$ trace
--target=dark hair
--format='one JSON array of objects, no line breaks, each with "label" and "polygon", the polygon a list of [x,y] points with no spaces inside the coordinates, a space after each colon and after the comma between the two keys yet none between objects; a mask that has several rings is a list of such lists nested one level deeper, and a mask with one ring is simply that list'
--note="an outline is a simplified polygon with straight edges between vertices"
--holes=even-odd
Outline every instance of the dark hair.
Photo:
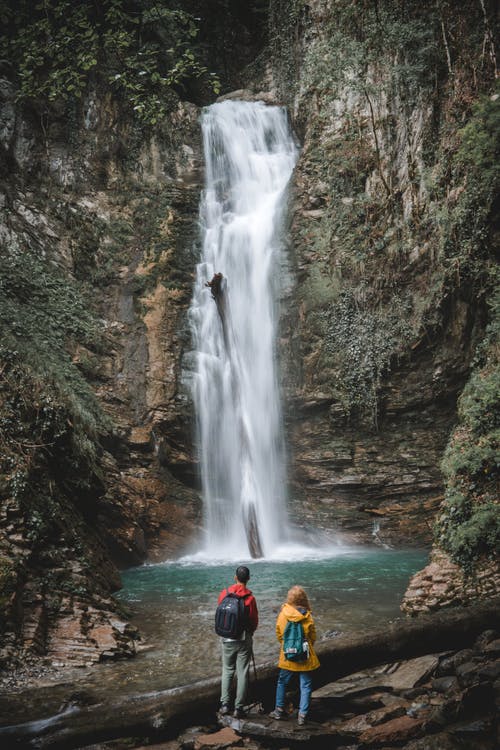
[{"label": "dark hair", "polygon": [[236,570],[236,574],[235,572],[236,577],[240,583],[245,583],[249,580],[250,576],[250,572],[248,568],[245,566],[239,566]]}]

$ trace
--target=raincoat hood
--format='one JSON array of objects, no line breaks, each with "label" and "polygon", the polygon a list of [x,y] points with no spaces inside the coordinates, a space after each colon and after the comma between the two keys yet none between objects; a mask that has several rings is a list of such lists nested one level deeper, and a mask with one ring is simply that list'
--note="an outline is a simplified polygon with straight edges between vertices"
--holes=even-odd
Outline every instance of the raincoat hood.
[{"label": "raincoat hood", "polygon": [[302,622],[306,620],[310,617],[310,611],[303,613],[290,604],[286,603],[283,606],[282,611],[288,620],[295,622]]}]

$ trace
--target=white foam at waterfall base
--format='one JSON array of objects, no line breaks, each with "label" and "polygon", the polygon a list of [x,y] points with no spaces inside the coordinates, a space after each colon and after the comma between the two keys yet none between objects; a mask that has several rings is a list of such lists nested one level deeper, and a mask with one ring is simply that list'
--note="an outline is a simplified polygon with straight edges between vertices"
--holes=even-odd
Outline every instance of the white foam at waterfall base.
[{"label": "white foam at waterfall base", "polygon": [[[286,204],[286,191],[297,157],[297,150],[284,108],[267,106],[260,102],[225,101],[206,108],[201,116],[206,166],[206,182],[200,208],[202,239],[202,257],[197,269],[190,315],[197,365],[193,380],[204,509],[204,538],[199,556],[209,559],[239,559],[251,556],[247,532],[251,524],[257,530],[263,557],[271,557],[289,538],[289,527],[286,509],[283,433],[275,350],[278,315],[280,253],[283,249],[283,211]],[[207,284],[217,272],[224,276],[225,331],[216,305]]]},{"label": "white foam at waterfall base", "polygon": [[[262,562],[283,563],[329,560],[348,555],[362,555],[362,548],[350,545],[345,545],[341,543],[321,543],[314,547],[309,545],[297,543],[285,543],[277,546],[262,558]],[[219,556],[213,554],[211,550],[206,551],[202,549],[179,558],[168,560],[159,564],[192,565],[203,564],[209,566],[226,566],[234,563],[252,565],[258,562],[254,559],[236,554],[225,556],[223,551]]]}]

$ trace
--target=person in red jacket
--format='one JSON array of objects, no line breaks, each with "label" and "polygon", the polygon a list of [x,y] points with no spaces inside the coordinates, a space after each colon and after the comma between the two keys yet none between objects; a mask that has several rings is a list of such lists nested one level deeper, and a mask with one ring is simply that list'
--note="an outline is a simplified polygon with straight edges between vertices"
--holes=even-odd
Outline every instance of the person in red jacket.
[{"label": "person in red jacket", "polygon": [[218,600],[218,604],[224,599],[228,592],[234,593],[244,598],[245,612],[245,629],[238,639],[222,638],[222,670],[220,715],[228,714],[231,709],[231,687],[234,675],[236,671],[237,684],[234,717],[241,718],[244,714],[244,709],[249,679],[249,670],[253,647],[253,635],[258,625],[258,612],[256,600],[251,591],[246,586],[250,576],[249,569],[245,566],[238,566],[235,575],[235,583],[228,588],[221,591]]}]

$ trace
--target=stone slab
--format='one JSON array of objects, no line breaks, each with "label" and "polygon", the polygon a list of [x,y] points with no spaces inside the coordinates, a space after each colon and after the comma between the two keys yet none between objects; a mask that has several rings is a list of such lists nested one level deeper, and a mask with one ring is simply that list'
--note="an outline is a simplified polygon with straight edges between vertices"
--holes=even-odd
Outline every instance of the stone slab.
[{"label": "stone slab", "polygon": [[236,719],[230,716],[219,717],[219,723],[232,729],[242,735],[257,738],[270,738],[274,740],[304,744],[310,743],[310,747],[314,747],[314,742],[319,742],[338,733],[335,730],[309,721],[303,726],[299,727],[294,719],[277,721],[267,716],[253,716],[242,719]]},{"label": "stone slab", "polygon": [[395,690],[406,690],[415,687],[424,683],[437,667],[439,663],[439,658],[435,655],[427,655],[403,662],[392,674],[387,676],[387,684]]},{"label": "stone slab", "polygon": [[374,744],[390,744],[402,742],[415,738],[424,731],[424,727],[428,719],[413,718],[408,716],[403,716],[373,727],[360,734],[360,742],[367,745]]},{"label": "stone slab", "polygon": [[216,732],[208,734],[201,734],[195,737],[194,744],[194,750],[223,750],[228,747],[241,746],[243,742],[242,738],[230,727],[227,726]]}]

